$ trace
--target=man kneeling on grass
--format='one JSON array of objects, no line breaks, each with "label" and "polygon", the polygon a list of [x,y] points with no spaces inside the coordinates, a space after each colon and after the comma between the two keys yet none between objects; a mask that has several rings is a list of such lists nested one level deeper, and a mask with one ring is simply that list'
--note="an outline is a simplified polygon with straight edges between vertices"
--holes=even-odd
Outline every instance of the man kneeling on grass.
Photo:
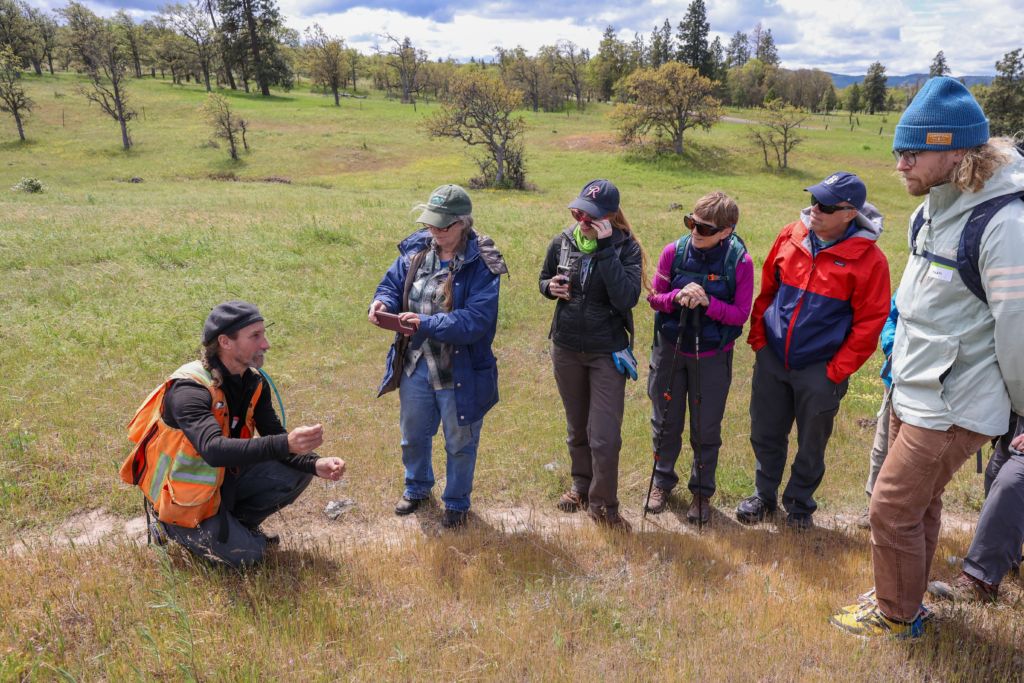
[{"label": "man kneeling on grass", "polygon": [[339,458],[318,458],[312,451],[323,442],[322,426],[300,427],[290,433],[282,426],[273,408],[269,381],[260,371],[269,345],[262,316],[253,304],[235,301],[216,305],[204,324],[201,359],[182,366],[146,399],[129,426],[129,439],[138,444],[120,470],[123,481],[140,487],[158,519],[149,529],[161,546],[169,537],[199,556],[240,568],[263,560],[268,545],[279,544],[279,536],[265,534],[259,525],[274,512],[294,502],[316,475],[336,482],[345,473],[345,462]]}]

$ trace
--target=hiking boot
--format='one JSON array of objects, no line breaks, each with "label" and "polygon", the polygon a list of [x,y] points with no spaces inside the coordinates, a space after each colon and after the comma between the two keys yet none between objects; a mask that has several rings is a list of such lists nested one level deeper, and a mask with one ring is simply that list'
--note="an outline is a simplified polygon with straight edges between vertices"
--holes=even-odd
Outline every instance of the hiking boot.
[{"label": "hiking boot", "polygon": [[789,513],[787,516],[787,528],[799,531],[803,531],[811,529],[814,525],[811,513]]},{"label": "hiking boot", "polygon": [[612,530],[621,531],[628,533],[632,530],[631,526],[628,521],[619,514],[617,510],[613,511],[608,511],[604,506],[592,506],[588,508],[588,514],[593,521],[599,525],[604,526]]},{"label": "hiking boot", "polygon": [[652,489],[645,508],[650,514],[659,514],[665,510],[670,490],[654,486]]},{"label": "hiking boot", "polygon": [[992,586],[981,581],[961,570],[951,583],[938,581],[928,583],[927,592],[937,598],[945,599],[957,602],[987,602],[992,603],[996,602],[998,593],[998,585]]},{"label": "hiking boot", "polygon": [[579,492],[574,489],[571,489],[561,495],[556,505],[561,511],[573,513],[585,509],[588,505],[588,496]]},{"label": "hiking boot", "polygon": [[700,494],[694,494],[692,501],[688,509],[687,516],[688,523],[697,524],[699,514],[699,520],[702,525],[707,524],[710,520],[711,515],[710,508],[710,497]]},{"label": "hiking boot", "polygon": [[756,495],[748,498],[740,502],[736,509],[735,513],[738,520],[744,523],[751,524],[761,522],[767,517],[773,515],[775,511],[775,507],[770,507]]},{"label": "hiking boot", "polygon": [[862,514],[855,518],[853,523],[855,527],[866,530],[871,530],[870,520],[869,509],[866,509]]},{"label": "hiking boot", "polygon": [[409,515],[416,511],[426,499],[411,499],[403,495],[403,496],[395,507],[395,514],[401,516]]},{"label": "hiking boot", "polygon": [[459,511],[448,509],[446,509],[440,523],[442,527],[448,529],[457,528],[465,525],[467,520],[467,513],[463,511]]},{"label": "hiking boot", "polygon": [[833,615],[830,619],[830,623],[854,635],[865,637],[883,636],[901,639],[917,639],[923,634],[923,620],[920,612],[912,622],[901,622],[890,619],[884,615],[876,604],[870,604],[857,611]]},{"label": "hiking boot", "polygon": [[253,536],[258,536],[263,538],[267,546],[275,546],[280,544],[281,540],[279,534],[273,533],[267,533],[260,524],[255,526],[242,522],[241,523]]}]

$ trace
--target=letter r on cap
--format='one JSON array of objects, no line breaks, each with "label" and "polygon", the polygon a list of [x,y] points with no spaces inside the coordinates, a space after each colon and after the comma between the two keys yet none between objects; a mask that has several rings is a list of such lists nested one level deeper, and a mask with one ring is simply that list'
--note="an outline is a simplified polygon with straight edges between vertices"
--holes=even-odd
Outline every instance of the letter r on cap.
[{"label": "letter r on cap", "polygon": [[586,190],[586,195],[595,200],[600,192],[600,187],[596,185],[592,185],[591,187]]}]

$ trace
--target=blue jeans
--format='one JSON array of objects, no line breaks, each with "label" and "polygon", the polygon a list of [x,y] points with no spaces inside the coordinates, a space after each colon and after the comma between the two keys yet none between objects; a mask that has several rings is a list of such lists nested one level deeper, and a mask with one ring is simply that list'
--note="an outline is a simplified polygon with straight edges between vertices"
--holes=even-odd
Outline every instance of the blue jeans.
[{"label": "blue jeans", "polygon": [[421,358],[411,376],[403,375],[399,386],[400,408],[400,426],[402,434],[402,459],[406,469],[405,480],[405,497],[412,499],[427,499],[435,482],[432,464],[432,439],[437,434],[439,425],[443,425],[447,458],[446,476],[447,480],[442,499],[447,509],[465,513],[469,508],[482,419],[468,426],[459,426],[454,388],[434,391],[430,383],[427,362]]}]

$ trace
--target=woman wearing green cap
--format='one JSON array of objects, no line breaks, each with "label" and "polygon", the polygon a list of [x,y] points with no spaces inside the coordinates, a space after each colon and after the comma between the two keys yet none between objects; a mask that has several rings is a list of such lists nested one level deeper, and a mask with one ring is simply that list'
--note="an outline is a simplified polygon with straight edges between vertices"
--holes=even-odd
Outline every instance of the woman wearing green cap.
[{"label": "woman wearing green cap", "polygon": [[405,491],[394,512],[399,515],[411,514],[428,498],[435,481],[431,462],[433,437],[442,425],[447,455],[446,487],[442,498],[446,509],[441,523],[446,529],[463,525],[469,506],[483,415],[498,401],[496,360],[490,348],[496,331],[500,275],[509,271],[492,240],[475,232],[470,198],[462,187],[444,184],[432,193],[417,222],[424,226],[398,244],[400,254],[379,284],[369,311],[369,322],[379,325],[378,312],[395,314],[414,331],[397,333],[386,362],[386,372],[377,396],[399,389],[402,457],[405,468]]},{"label": "woman wearing green cap", "polygon": [[555,236],[549,246],[539,279],[540,292],[557,302],[549,336],[552,341],[551,354],[555,377],[567,419],[567,440],[571,461],[572,488],[559,498],[558,508],[573,513],[586,507],[593,521],[618,529],[629,530],[629,525],[618,513],[617,481],[626,376],[636,380],[636,362],[631,353],[633,328],[632,309],[637,305],[642,289],[646,289],[646,255],[619,206],[619,192],[608,180],[590,181],[568,207],[575,223]]}]

